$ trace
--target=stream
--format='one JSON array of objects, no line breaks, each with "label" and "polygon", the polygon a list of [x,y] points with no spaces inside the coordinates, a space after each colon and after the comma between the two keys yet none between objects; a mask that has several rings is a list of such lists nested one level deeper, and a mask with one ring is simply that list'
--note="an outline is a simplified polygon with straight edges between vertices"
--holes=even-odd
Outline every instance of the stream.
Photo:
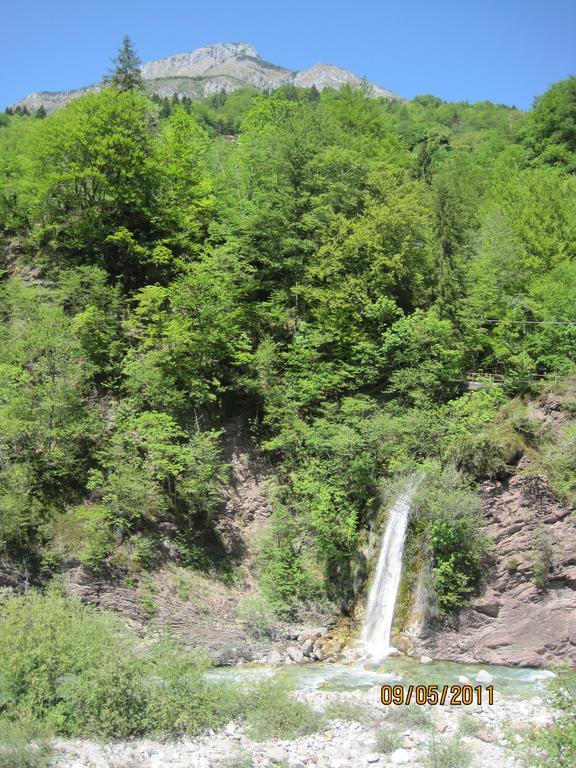
[{"label": "stream", "polygon": [[500,666],[463,664],[454,662],[436,662],[425,664],[406,656],[391,656],[377,664],[368,663],[361,665],[357,662],[294,664],[272,667],[261,665],[240,665],[213,669],[206,675],[213,680],[233,680],[237,682],[249,682],[265,676],[275,675],[297,690],[314,689],[322,691],[365,691],[376,685],[397,682],[403,685],[435,684],[439,686],[457,684],[459,676],[467,676],[474,685],[475,676],[481,669],[492,675],[494,690],[506,698],[525,699],[543,696],[546,680],[554,676],[552,672],[540,669]]}]

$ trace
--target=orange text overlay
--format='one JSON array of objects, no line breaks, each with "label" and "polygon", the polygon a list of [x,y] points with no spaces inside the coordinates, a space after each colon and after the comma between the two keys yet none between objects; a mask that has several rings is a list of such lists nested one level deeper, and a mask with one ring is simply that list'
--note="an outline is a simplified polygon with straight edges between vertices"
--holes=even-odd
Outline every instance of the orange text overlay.
[{"label": "orange text overlay", "polygon": [[449,704],[455,706],[469,705],[473,704],[482,705],[484,698],[490,706],[494,703],[494,688],[490,685],[484,689],[480,686],[464,685],[459,684],[439,686],[435,685],[410,685],[405,686],[399,685],[383,685],[381,689],[381,702],[385,705],[409,705],[413,703],[420,705],[426,705]]}]

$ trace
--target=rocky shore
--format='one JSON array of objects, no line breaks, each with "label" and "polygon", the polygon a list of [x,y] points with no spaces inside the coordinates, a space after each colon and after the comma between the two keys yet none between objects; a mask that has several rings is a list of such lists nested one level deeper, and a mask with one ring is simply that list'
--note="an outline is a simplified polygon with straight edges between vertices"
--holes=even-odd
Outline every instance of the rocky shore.
[{"label": "rocky shore", "polygon": [[[356,721],[334,718],[322,732],[290,741],[272,740],[258,743],[252,740],[241,723],[232,722],[220,731],[197,738],[164,743],[144,740],[103,744],[85,740],[59,741],[55,743],[56,755],[54,768],[262,768],[266,766],[286,766],[290,768],[362,768],[404,765],[423,768],[429,764],[430,751],[454,743],[470,757],[472,768],[520,768],[512,745],[529,726],[549,723],[551,716],[542,699],[505,699],[496,692],[493,706],[486,703],[464,707],[440,706],[429,708],[383,706],[379,699],[380,688],[376,686],[368,691],[338,692],[307,690],[297,692],[295,696],[309,702],[320,713],[330,706],[340,705],[343,712],[356,710],[364,713]],[[377,735],[386,729],[397,734],[398,743],[384,753]]]}]

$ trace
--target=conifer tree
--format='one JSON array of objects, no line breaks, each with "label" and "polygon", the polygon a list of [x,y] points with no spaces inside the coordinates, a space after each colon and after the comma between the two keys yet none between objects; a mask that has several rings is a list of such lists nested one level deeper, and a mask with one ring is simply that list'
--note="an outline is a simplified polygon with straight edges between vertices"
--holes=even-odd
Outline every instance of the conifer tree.
[{"label": "conifer tree", "polygon": [[125,35],[117,57],[113,61],[115,67],[105,79],[108,82],[119,91],[129,91],[142,89],[142,77],[140,69],[141,60],[139,58],[129,36]]}]

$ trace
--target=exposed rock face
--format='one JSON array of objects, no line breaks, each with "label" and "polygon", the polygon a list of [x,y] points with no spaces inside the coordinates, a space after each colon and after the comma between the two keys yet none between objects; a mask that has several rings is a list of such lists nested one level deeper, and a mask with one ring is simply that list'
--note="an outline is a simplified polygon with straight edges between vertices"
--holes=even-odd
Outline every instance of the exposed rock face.
[{"label": "exposed rock face", "polygon": [[[196,99],[222,91],[230,92],[249,85],[263,91],[273,90],[284,84],[291,83],[301,87],[315,87],[319,90],[329,87],[338,88],[345,84],[360,85],[363,81],[351,72],[332,65],[318,64],[302,72],[295,72],[263,60],[254,47],[246,43],[226,43],[202,47],[191,52],[176,55],[146,63],[141,68],[147,91],[164,97],[176,94]],[[99,84],[71,91],[33,93],[13,104],[12,108],[25,107],[30,111],[36,111],[42,104],[48,113],[55,111],[71,100],[100,89]],[[397,95],[378,85],[366,83],[373,95],[398,100]]]},{"label": "exposed rock face", "polygon": [[[528,459],[522,459],[518,468],[519,472],[509,480],[486,482],[482,488],[488,531],[494,542],[494,563],[486,578],[487,586],[481,597],[446,623],[431,623],[421,634],[416,646],[420,652],[423,648],[435,658],[495,664],[513,664],[539,667],[570,660],[576,664],[576,515],[558,502],[542,478],[521,472],[529,466]],[[539,549],[538,536],[549,543],[552,563],[546,587],[541,589],[534,583],[533,568]]]},{"label": "exposed rock face", "polygon": [[[359,77],[348,71],[337,66],[324,64],[317,64],[312,67],[297,74],[294,79],[294,84],[299,87],[303,87],[310,88],[314,86],[319,90],[329,87],[337,89],[346,84],[354,86],[361,86],[364,81]],[[398,96],[391,91],[373,83],[367,83],[368,90],[375,96],[381,96],[391,99],[398,99]]]}]

